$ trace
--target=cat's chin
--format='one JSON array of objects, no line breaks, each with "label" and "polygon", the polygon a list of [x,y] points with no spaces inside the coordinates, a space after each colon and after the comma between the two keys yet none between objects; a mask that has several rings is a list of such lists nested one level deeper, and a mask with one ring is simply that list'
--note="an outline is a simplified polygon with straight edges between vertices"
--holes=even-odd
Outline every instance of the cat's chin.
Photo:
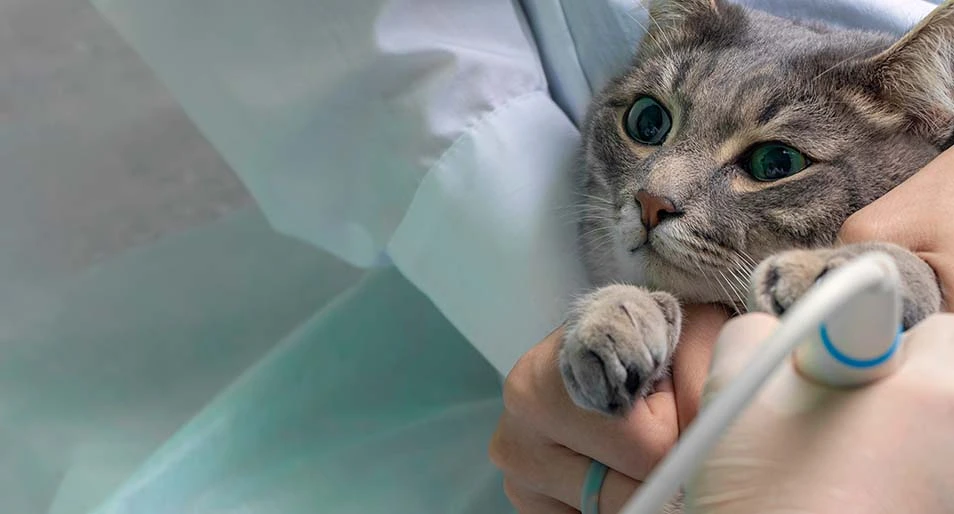
[{"label": "cat's chin", "polygon": [[651,245],[644,245],[633,251],[619,246],[611,259],[602,258],[587,262],[592,284],[599,286],[620,283],[646,286],[652,289],[670,292],[682,301],[690,303],[733,303],[727,292],[695,265],[682,262],[676,263]]},{"label": "cat's chin", "polygon": [[654,289],[670,292],[682,301],[692,303],[734,303],[732,298],[728,296],[726,291],[714,280],[710,277],[705,275],[697,265],[695,270],[691,270],[681,262],[675,262],[654,248],[648,246],[641,250],[643,264],[645,268],[646,285]]}]

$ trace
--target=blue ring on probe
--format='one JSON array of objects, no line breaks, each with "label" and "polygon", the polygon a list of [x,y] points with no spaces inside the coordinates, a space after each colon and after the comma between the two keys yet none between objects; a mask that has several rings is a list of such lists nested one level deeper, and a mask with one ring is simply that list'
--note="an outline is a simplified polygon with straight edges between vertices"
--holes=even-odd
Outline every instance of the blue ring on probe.
[{"label": "blue ring on probe", "polygon": [[904,327],[900,326],[892,344],[884,354],[873,358],[864,360],[852,358],[838,350],[829,338],[826,327],[823,323],[820,327],[820,336],[824,347],[837,361],[848,366],[858,368],[870,368],[882,364],[892,357],[899,347]]}]

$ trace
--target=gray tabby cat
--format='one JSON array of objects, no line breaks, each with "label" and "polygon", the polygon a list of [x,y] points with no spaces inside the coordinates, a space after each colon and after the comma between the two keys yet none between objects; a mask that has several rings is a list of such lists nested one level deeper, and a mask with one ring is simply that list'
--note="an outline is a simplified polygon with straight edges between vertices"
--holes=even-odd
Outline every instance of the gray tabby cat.
[{"label": "gray tabby cat", "polygon": [[[822,275],[862,252],[877,249],[893,255],[902,274],[905,329],[940,309],[941,293],[933,270],[912,252],[888,243],[839,245],[835,235],[850,215],[886,193],[951,145],[954,122],[954,2],[946,1],[901,40],[885,34],[847,30],[783,19],[718,0],[653,0],[649,6],[651,23],[632,66],[596,96],[584,125],[584,214],[580,223],[581,250],[594,283],[604,286],[582,299],[569,316],[560,356],[560,368],[571,397],[580,406],[610,415],[622,415],[666,373],[681,330],[680,302],[721,302],[740,312],[747,309],[782,314]],[[646,283],[649,289],[623,284]]]}]

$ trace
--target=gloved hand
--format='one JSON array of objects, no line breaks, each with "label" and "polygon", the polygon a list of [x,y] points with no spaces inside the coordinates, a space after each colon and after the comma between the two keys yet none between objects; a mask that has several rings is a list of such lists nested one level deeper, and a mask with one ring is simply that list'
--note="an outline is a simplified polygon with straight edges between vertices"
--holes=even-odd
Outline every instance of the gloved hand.
[{"label": "gloved hand", "polygon": [[[687,514],[779,514],[784,513],[841,514],[954,513],[954,315],[940,314],[927,319],[907,333],[902,344],[903,362],[895,374],[859,390],[834,390],[806,381],[789,365],[783,365],[716,446],[687,487]],[[706,403],[737,375],[778,323],[773,317],[754,313],[730,321],[719,336],[702,402]]]}]

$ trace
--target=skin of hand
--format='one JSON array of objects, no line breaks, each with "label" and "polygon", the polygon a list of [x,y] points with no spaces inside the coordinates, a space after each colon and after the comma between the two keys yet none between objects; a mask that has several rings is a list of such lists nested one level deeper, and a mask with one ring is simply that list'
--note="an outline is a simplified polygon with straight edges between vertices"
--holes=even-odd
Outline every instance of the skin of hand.
[{"label": "skin of hand", "polygon": [[[898,372],[864,388],[838,390],[817,385],[801,377],[792,365],[782,365],[709,455],[686,488],[687,514],[771,514],[794,513],[831,514],[885,514],[903,512],[926,514],[954,512],[954,442],[951,437],[954,420],[954,374],[950,373],[950,363],[954,361],[954,314],[935,314],[907,332],[902,344],[903,360]],[[779,321],[765,314],[751,314],[731,320],[719,336],[704,396],[708,400],[742,370]]]},{"label": "skin of hand", "polygon": [[490,445],[490,459],[504,472],[504,489],[520,514],[579,513],[581,488],[592,457],[611,468],[604,482],[600,496],[600,513],[615,514],[637,488],[640,482],[675,443],[679,430],[690,422],[697,412],[714,341],[729,315],[722,307],[706,305],[686,306],[683,335],[673,363],[672,378],[663,381],[656,392],[639,401],[626,418],[612,418],[578,408],[567,395],[557,366],[558,352],[562,329],[555,331],[521,358],[509,374],[504,386],[504,411]]},{"label": "skin of hand", "polygon": [[914,252],[933,268],[940,282],[944,301],[944,311],[953,312],[954,307],[950,295],[954,290],[954,206],[954,147],[942,153],[912,177],[885,195],[854,214],[845,222],[839,235],[840,240],[845,243],[880,241],[895,243]]}]

